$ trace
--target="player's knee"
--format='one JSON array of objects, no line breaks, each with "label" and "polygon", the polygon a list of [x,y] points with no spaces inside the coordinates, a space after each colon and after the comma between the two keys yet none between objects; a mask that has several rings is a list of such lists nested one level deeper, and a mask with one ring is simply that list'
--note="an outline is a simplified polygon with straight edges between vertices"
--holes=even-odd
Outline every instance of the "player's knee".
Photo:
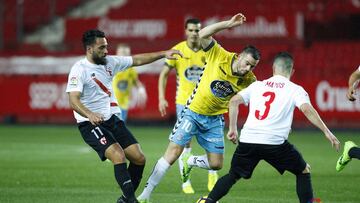
[{"label": "player's knee", "polygon": [[137,165],[145,165],[146,161],[146,158],[143,153],[140,153],[138,157],[133,161],[132,162]]},{"label": "player's knee", "polygon": [[303,174],[307,174],[311,172],[310,171],[311,168],[309,164],[306,164],[306,166],[304,170],[302,172]]},{"label": "player's knee", "polygon": [[107,156],[107,158],[115,164],[125,163],[126,161],[125,154],[123,152],[117,151],[114,151],[110,152]]},{"label": "player's knee", "polygon": [[211,162],[210,164],[209,162],[210,169],[214,170],[218,170],[222,169],[223,165],[221,162],[214,162],[216,163]]},{"label": "player's knee", "polygon": [[125,163],[126,161],[125,153],[124,152],[120,146],[121,145],[115,144],[114,144],[110,146],[105,150],[105,154],[106,158],[113,162],[114,164]]},{"label": "player's knee", "polygon": [[170,143],[164,155],[163,156],[167,162],[171,165],[179,158],[182,152],[182,147],[179,145],[172,143]]}]

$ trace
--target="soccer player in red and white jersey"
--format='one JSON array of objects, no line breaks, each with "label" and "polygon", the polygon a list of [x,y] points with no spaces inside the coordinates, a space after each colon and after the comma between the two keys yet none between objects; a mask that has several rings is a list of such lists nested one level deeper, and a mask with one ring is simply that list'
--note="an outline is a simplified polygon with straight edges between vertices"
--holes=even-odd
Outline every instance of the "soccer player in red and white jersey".
[{"label": "soccer player in red and white jersey", "polygon": [[[360,159],[360,149],[355,143],[351,141],[346,141],[348,142],[345,142],[342,155],[339,158],[336,165],[336,170],[339,172],[350,162],[352,158],[355,158]],[[359,98],[359,95],[356,94],[356,89],[358,86],[360,78],[360,67],[359,65],[358,69],[353,72],[350,76],[348,80],[348,88],[347,97],[349,100],[354,102],[356,99],[356,97]]]},{"label": "soccer player in red and white jersey", "polygon": [[[108,44],[104,32],[97,30],[89,30],[84,32],[82,40],[84,48],[86,52],[86,57],[80,60],[73,65],[69,74],[66,92],[68,93],[70,105],[74,111],[75,118],[84,141],[96,151],[102,161],[109,159],[114,165],[115,178],[121,189],[124,194],[116,201],[119,203],[136,203],[137,202],[134,192],[140,183],[145,163],[145,158],[136,139],[126,127],[124,123],[111,111],[112,93],[112,78],[117,72],[125,70],[130,67],[150,63],[161,58],[176,59],[174,55],[178,54],[182,56],[180,52],[176,50],[172,50],[141,54],[130,56],[107,56],[108,50]],[[126,157],[130,162],[129,167],[126,166]]]},{"label": "soccer player in red and white jersey", "polygon": [[229,173],[219,179],[214,188],[210,193],[206,201],[208,203],[214,203],[222,197],[227,194],[230,189],[240,178],[249,179],[253,171],[260,160],[264,160],[270,164],[282,175],[286,170],[296,175],[296,190],[300,203],[309,203],[313,198],[313,194],[310,175],[310,167],[305,161],[299,151],[291,144],[287,141],[289,133],[291,129],[294,108],[297,107],[301,110],[310,122],[321,130],[332,145],[337,151],[339,148],[339,141],[327,127],[311,104],[307,92],[300,86],[290,81],[290,78],[294,71],[293,66],[293,59],[291,55],[285,52],[281,52],[275,56],[273,64],[273,77],[263,81],[257,81],[231,98],[229,108],[229,131],[227,135],[228,139],[235,143],[237,142],[238,133],[237,128],[238,104],[249,104],[249,113],[246,121],[241,131],[240,139],[235,152],[234,152]]}]

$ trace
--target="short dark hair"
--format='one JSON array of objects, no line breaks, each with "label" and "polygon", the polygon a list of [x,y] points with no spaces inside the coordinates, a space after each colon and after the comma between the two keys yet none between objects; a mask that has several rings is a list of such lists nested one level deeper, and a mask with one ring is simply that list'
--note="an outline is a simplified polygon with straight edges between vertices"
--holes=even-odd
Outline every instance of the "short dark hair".
[{"label": "short dark hair", "polygon": [[283,51],[285,52],[279,52],[279,53],[275,55],[274,59],[273,64],[277,64],[275,65],[279,67],[277,68],[281,68],[283,72],[284,71],[290,73],[292,68],[293,68],[294,61],[292,55],[290,53]]},{"label": "short dark hair", "polygon": [[86,50],[87,46],[94,44],[96,40],[96,38],[103,38],[105,37],[105,33],[97,29],[92,29],[84,32],[82,37],[82,41],[84,49]]},{"label": "short dark hair", "polygon": [[191,19],[187,19],[185,23],[185,30],[187,28],[188,24],[201,24],[200,20],[196,18],[189,18]]},{"label": "short dark hair", "polygon": [[260,60],[261,56],[260,52],[255,46],[251,45],[246,45],[248,46],[245,46],[241,53],[251,54],[252,57],[256,60]]},{"label": "short dark hair", "polygon": [[291,54],[287,52],[283,51],[284,52],[280,52],[275,55],[274,60],[275,61],[278,59],[288,59],[293,61],[293,58]]}]

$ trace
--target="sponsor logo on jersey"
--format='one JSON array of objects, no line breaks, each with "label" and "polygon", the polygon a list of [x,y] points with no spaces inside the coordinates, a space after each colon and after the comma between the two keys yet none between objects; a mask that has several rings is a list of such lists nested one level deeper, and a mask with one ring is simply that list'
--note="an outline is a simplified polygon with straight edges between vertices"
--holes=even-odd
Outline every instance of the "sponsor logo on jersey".
[{"label": "sponsor logo on jersey", "polygon": [[112,71],[110,67],[106,67],[105,71],[106,69],[106,72],[108,72],[110,76],[113,76]]},{"label": "sponsor logo on jersey", "polygon": [[228,81],[222,81],[216,80],[212,82],[211,81],[210,87],[213,94],[217,97],[225,98],[235,93],[231,85]]},{"label": "sponsor logo on jersey", "polygon": [[190,81],[193,82],[197,82],[203,70],[203,68],[195,65],[193,66],[192,66],[186,69],[184,75],[185,73],[185,78]]}]

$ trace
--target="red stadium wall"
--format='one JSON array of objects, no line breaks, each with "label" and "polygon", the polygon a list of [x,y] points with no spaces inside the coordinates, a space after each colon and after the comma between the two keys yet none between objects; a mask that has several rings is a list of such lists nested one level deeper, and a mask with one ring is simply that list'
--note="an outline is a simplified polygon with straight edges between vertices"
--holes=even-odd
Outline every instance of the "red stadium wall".
[{"label": "red stadium wall", "polygon": [[[13,120],[22,123],[74,123],[72,112],[69,108],[67,95],[65,91],[67,75],[43,75],[39,76],[21,75],[16,76],[0,76],[0,90],[2,94],[0,109],[0,119],[9,121]],[[335,127],[357,127],[360,120],[359,114],[360,110],[360,102],[350,102],[346,100],[346,80],[328,80],[323,78],[313,77],[310,82],[307,78],[295,78],[309,93],[312,103],[318,110],[320,114],[329,125]],[[166,117],[161,117],[158,111],[157,74],[141,74],[140,77],[146,87],[148,95],[148,101],[145,109],[132,109],[129,113],[129,120],[156,121],[162,121],[167,122],[169,118],[175,118],[175,106],[174,102],[175,94],[175,74],[170,75],[166,94],[169,104],[168,113]],[[309,124],[303,115],[298,110],[294,117],[296,126],[302,126]],[[244,120],[247,112],[246,107],[241,107],[240,120]]]}]

